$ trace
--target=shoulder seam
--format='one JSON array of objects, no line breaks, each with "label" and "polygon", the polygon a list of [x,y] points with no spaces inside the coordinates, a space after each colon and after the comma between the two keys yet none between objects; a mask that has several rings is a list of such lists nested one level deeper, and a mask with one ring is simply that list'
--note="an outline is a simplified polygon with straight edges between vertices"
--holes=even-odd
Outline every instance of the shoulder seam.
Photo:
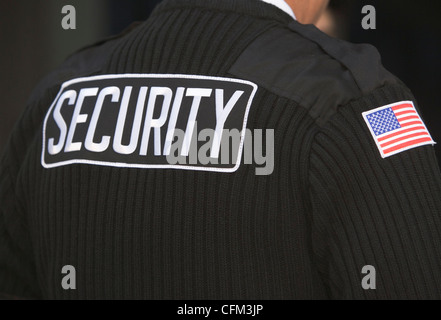
[{"label": "shoulder seam", "polygon": [[[327,56],[341,64],[343,67],[349,71],[352,77],[354,82],[360,91],[361,92],[363,91],[358,81],[351,68],[341,59],[336,56],[328,46],[324,46],[321,42],[311,37],[309,37],[302,32],[299,32],[299,30],[293,28],[298,25],[300,24],[294,20],[293,22],[289,24],[289,28],[291,32],[295,33],[307,40],[312,42],[316,44]],[[309,25],[307,25],[303,27],[307,27],[316,28]],[[338,41],[338,38],[334,40]]]},{"label": "shoulder seam", "polygon": [[[356,44],[330,37],[312,25],[303,25],[295,21],[289,23],[289,28],[294,32],[305,39],[314,43],[328,56],[341,64],[351,75],[356,85],[364,95],[387,82],[392,83],[396,83],[400,81],[387,70],[384,67],[381,62],[381,57],[377,49],[372,44]],[[374,68],[368,70],[364,67],[364,63]],[[362,62],[361,58],[366,58]],[[352,54],[350,56],[348,52]]]}]

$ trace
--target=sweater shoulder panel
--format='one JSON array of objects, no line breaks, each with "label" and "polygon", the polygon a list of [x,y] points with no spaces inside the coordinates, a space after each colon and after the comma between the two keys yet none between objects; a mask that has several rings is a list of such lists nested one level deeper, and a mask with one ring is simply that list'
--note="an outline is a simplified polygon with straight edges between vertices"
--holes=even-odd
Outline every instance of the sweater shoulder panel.
[{"label": "sweater shoulder panel", "polygon": [[396,84],[400,81],[382,66],[379,53],[372,45],[354,44],[329,37],[311,25],[302,25],[294,21],[287,26],[273,28],[256,39],[242,54],[230,70],[231,74],[251,81],[277,95],[293,100],[303,107],[308,109],[309,113],[319,124],[323,124],[338,110],[339,106],[345,105],[350,101],[366,95],[378,88],[388,84]]}]

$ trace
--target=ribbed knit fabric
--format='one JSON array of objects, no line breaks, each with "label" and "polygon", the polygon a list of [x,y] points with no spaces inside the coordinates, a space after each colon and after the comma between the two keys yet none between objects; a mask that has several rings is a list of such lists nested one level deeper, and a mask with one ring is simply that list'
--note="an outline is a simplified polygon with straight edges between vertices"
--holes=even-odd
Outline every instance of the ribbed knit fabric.
[{"label": "ribbed knit fabric", "polygon": [[[234,299],[413,298],[441,298],[441,179],[432,148],[426,146],[406,152],[387,160],[381,158],[360,114],[373,107],[412,98],[408,90],[399,85],[384,86],[343,106],[324,124],[318,124],[307,108],[266,88],[259,87],[249,114],[248,129],[275,129],[275,168],[271,176],[255,176],[255,165],[241,165],[237,172],[229,174],[197,171],[119,168],[81,164],[46,169],[41,166],[41,134],[44,117],[62,82],[76,77],[101,74],[145,73],[186,74],[231,77],[229,70],[249,45],[270,29],[286,29],[292,18],[279,9],[259,1],[168,0],[163,2],[148,20],[124,36],[82,51],[72,57],[37,89],[11,138],[7,151],[2,158],[0,176],[0,292],[14,296],[53,299]],[[377,290],[362,289],[362,267],[373,264],[377,271]],[[63,290],[61,268],[66,265],[75,266],[77,278],[76,290]]]},{"label": "ribbed knit fabric", "polygon": [[[424,148],[408,151],[386,161],[380,157],[371,155],[378,150],[363,147],[369,144],[371,137],[366,135],[362,123],[353,120],[364,110],[372,105],[384,105],[386,101],[400,101],[408,99],[410,94],[399,87],[380,88],[368,96],[353,102],[342,110],[324,130],[316,136],[316,141],[312,148],[310,173],[311,197],[315,209],[313,239],[318,265],[329,285],[331,296],[341,298],[420,299],[440,298],[441,290],[440,264],[441,260],[440,236],[441,232],[441,193],[439,171],[432,148]],[[366,265],[374,265],[377,272],[377,290],[358,291],[361,276],[359,270]]]}]

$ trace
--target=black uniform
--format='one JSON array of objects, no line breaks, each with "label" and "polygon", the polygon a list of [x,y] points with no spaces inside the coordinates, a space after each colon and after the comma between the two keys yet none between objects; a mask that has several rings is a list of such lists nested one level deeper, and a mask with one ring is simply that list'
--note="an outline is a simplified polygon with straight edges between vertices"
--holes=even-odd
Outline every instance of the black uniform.
[{"label": "black uniform", "polygon": [[[0,189],[0,292],[8,295],[39,298],[252,299],[337,298],[441,298],[441,177],[429,135],[413,106],[416,102],[407,87],[382,68],[377,50],[367,45],[355,45],[328,37],[312,26],[302,25],[274,6],[255,0],[165,0],[150,18],[130,32],[82,50],[71,57],[35,90],[1,160]],[[182,162],[170,163],[166,146],[174,129],[181,129],[185,140],[207,128],[215,129],[220,122],[227,129],[262,129],[264,141],[274,129],[274,166],[272,174],[256,175],[259,163],[246,164],[244,135],[229,148],[240,155],[228,164],[192,162],[188,159],[203,146],[191,142]],[[63,290],[61,270],[66,264],[76,267],[76,290]],[[369,265],[376,269],[376,290],[364,290],[362,268]],[[423,137],[398,141],[408,121],[418,122],[405,131]],[[414,114],[413,119],[399,119],[404,109]]]}]

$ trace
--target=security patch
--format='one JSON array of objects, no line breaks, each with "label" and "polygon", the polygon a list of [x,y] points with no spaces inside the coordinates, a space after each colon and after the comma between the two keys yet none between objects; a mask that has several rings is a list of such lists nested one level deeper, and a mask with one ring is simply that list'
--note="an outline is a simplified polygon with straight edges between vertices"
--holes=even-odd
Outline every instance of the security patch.
[{"label": "security patch", "polygon": [[[149,74],[124,74],[95,76],[75,79],[64,83],[46,115],[43,128],[43,144],[41,162],[44,168],[53,168],[77,163],[118,167],[178,169],[230,172],[236,171],[240,165],[248,115],[257,87],[254,83],[237,79],[189,75]],[[231,155],[231,161],[225,162],[218,161],[220,155],[227,152]],[[232,139],[224,132],[239,132],[239,139]],[[211,161],[200,160],[208,157]],[[199,157],[200,153],[206,157]]]}]

